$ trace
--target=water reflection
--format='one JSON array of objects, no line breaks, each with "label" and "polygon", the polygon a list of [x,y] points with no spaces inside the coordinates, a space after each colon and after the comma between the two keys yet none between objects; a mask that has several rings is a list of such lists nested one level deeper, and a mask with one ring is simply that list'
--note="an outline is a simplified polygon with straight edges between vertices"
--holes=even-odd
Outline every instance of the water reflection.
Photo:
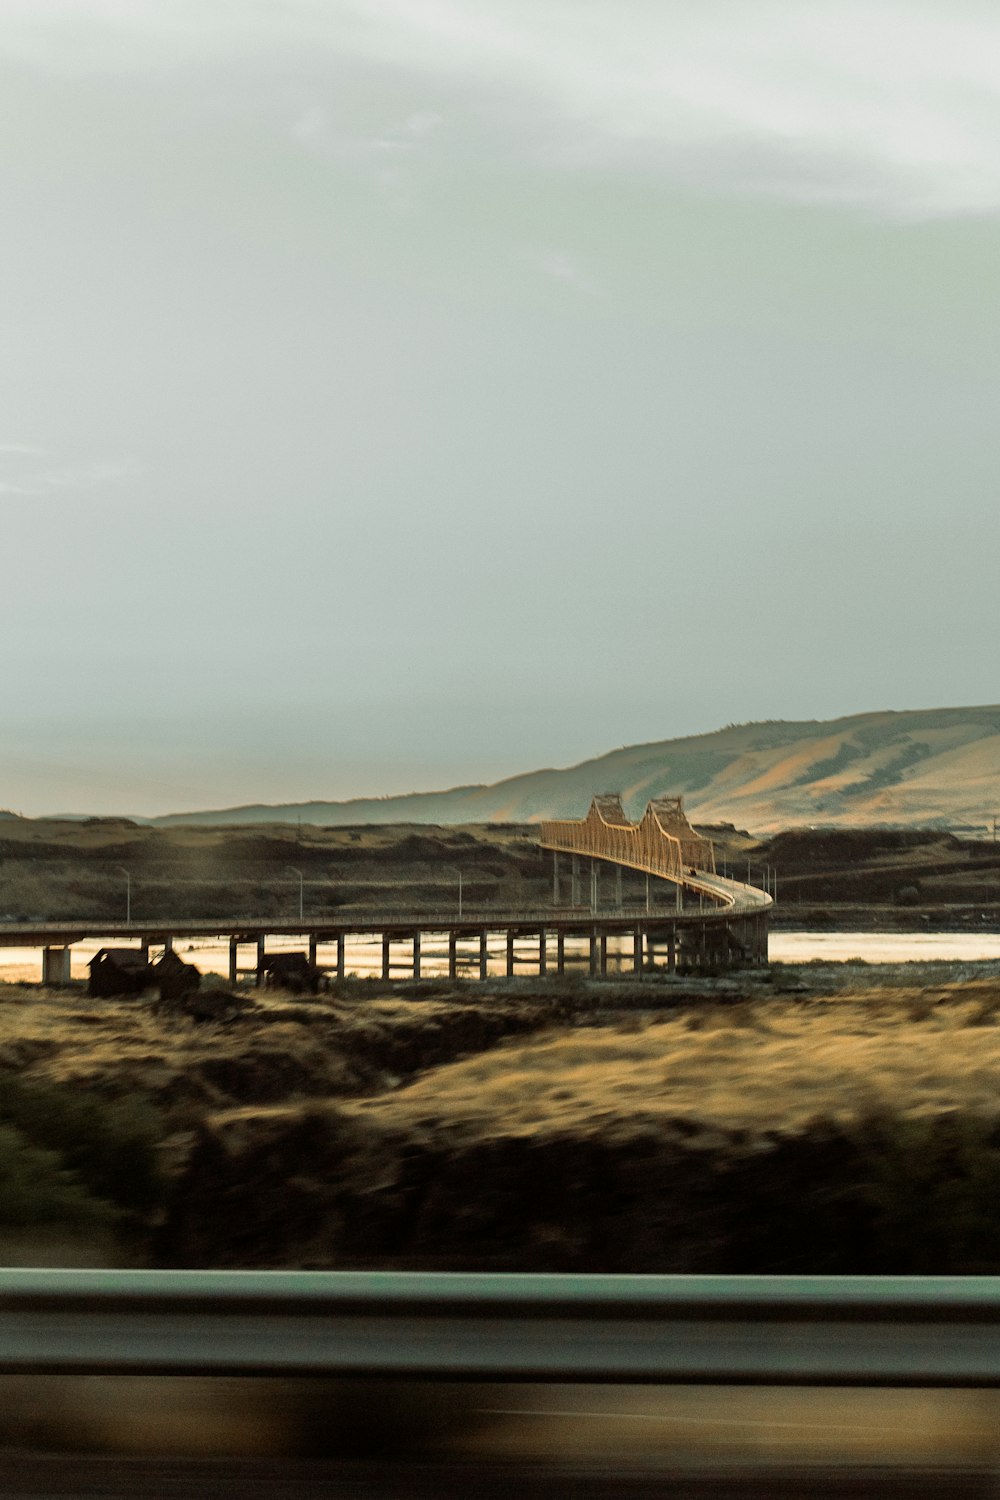
[{"label": "water reflection", "polygon": [[[820,960],[840,962],[854,958],[873,964],[895,964],[916,961],[974,962],[1000,959],[1000,934],[968,932],[905,933],[896,932],[772,932],[768,945],[772,961],[792,964]],[[375,979],[382,974],[382,949],[380,936],[355,935],[347,937],[345,973]],[[177,952],[204,972],[228,975],[229,955],[228,937],[178,942]],[[38,982],[41,976],[41,950],[37,948],[0,947],[0,982]],[[444,977],[448,972],[448,936],[424,934],[421,939],[421,971],[423,978]],[[570,972],[589,973],[589,945],[586,938],[565,938],[566,969]],[[516,974],[537,974],[538,938],[526,937],[515,942]],[[632,969],[631,939],[608,938],[608,972],[615,973]],[[479,942],[475,937],[458,945],[459,977],[479,978]],[[103,944],[98,938],[72,946],[72,978],[86,979],[89,961]],[[506,937],[498,932],[488,938],[488,974],[493,977],[506,975]],[[412,975],[412,948],[406,940],[392,943],[392,979],[406,979]],[[304,951],[308,941],[305,936],[286,935],[267,938],[268,953]],[[317,963],[332,970],[337,963],[334,944],[319,944]],[[254,944],[240,945],[239,966],[249,973],[255,961]],[[552,942],[549,956],[550,966],[555,955]]]}]

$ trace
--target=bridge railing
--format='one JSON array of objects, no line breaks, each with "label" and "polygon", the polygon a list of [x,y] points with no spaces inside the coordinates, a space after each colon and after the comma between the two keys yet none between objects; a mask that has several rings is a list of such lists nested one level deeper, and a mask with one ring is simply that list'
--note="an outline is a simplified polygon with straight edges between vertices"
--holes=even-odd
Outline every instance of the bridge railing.
[{"label": "bridge railing", "polygon": [[696,833],[685,818],[680,798],[652,799],[640,823],[629,822],[616,796],[595,796],[586,817],[578,820],[544,820],[540,825],[540,844],[543,849],[602,860],[667,880],[710,898],[731,910],[732,915],[762,912],[773,904],[769,895],[755,887],[717,876],[713,844]]},{"label": "bridge railing", "polygon": [[[682,884],[685,876],[699,870],[712,874],[716,873],[712,842],[697,835],[684,818],[679,799],[653,799],[638,824],[626,819],[617,798],[594,798],[586,818],[578,820],[545,820],[540,825],[540,843],[544,848],[602,859]],[[669,818],[671,826],[664,826],[664,818]]]},{"label": "bridge railing", "polygon": [[567,820],[542,822],[540,842],[543,848],[603,859],[674,881],[680,880],[684,869],[680,842],[644,825],[614,827],[587,820],[581,822]]}]

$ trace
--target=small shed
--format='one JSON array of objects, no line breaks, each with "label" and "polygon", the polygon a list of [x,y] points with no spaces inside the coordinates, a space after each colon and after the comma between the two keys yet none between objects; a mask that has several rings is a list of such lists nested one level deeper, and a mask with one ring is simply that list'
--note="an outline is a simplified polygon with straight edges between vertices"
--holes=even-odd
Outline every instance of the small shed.
[{"label": "small shed", "polygon": [[263,966],[267,984],[297,994],[317,994],[323,973],[318,966],[310,962],[306,954],[302,952],[293,952],[273,955],[266,959]]},{"label": "small shed", "polygon": [[169,947],[152,967],[153,978],[159,989],[161,1000],[172,1000],[191,993],[199,989],[201,982],[201,974],[195,965],[185,962]]},{"label": "small shed", "polygon": [[132,948],[105,948],[100,949],[89,964],[88,993],[93,996],[105,997],[140,993],[154,983],[154,977],[146,951]]}]

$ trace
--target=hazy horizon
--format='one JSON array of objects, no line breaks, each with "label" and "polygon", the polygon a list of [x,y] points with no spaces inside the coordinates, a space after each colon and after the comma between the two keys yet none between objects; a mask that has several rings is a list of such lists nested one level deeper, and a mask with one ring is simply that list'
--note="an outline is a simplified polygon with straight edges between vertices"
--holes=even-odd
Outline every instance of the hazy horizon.
[{"label": "hazy horizon", "polygon": [[738,722],[992,701],[994,688],[995,418],[1000,313],[992,296],[1000,239],[1000,16],[980,0],[940,8],[917,0],[709,0],[695,8],[675,0],[293,0],[274,8],[189,0],[0,0],[0,189],[3,206],[0,499],[7,566],[0,611],[7,653],[0,744],[0,804],[16,811],[155,814],[243,804],[377,796],[479,783]]},{"label": "hazy horizon", "polygon": [[[830,827],[840,820],[830,812],[845,794],[852,808],[848,823],[927,826],[990,819],[998,763],[1000,705],[939,705],[933,708],[861,712],[832,719],[733,721],[707,732],[604,749],[562,766],[523,766],[506,777],[337,798],[322,796],[143,811],[117,807],[102,814],[157,822],[218,812],[223,819],[245,808],[258,818],[262,808],[311,817],[310,809],[358,806],[364,821],[382,822],[387,809],[396,814],[389,821],[472,822],[534,821],[539,816],[579,816],[598,791],[617,791],[630,799],[636,818],[651,795],[688,794],[688,803],[710,821],[747,820],[747,782],[756,789],[749,823],[770,818],[780,827],[821,819]],[[80,818],[94,816],[93,811],[64,807],[33,816]],[[544,785],[548,811],[538,812],[538,787]],[[894,785],[903,800],[895,805],[889,787]],[[929,768],[932,791],[929,805],[925,780]],[[790,789],[799,796],[794,808],[786,799]],[[711,787],[721,769],[722,790]],[[775,739],[775,728],[794,733]],[[734,777],[733,760],[739,756],[742,764]],[[768,753],[777,752],[775,765],[768,764]],[[702,805],[706,795],[712,805],[708,813]],[[950,763],[942,782],[940,767]]]}]

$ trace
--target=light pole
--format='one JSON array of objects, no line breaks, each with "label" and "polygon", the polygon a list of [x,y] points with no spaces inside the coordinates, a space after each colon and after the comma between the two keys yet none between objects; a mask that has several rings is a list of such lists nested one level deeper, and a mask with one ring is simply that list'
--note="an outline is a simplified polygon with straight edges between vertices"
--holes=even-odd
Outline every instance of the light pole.
[{"label": "light pole", "polygon": [[130,872],[124,867],[115,867],[125,876],[126,884],[126,924],[129,925],[131,920],[131,881]]},{"label": "light pole", "polygon": [[298,877],[299,885],[299,911],[298,913],[300,921],[304,919],[304,879],[303,872],[299,869],[290,865],[285,868]]},{"label": "light pole", "polygon": [[463,914],[463,875],[461,870],[456,867],[447,867],[457,876],[458,886],[458,920],[462,920]]}]

